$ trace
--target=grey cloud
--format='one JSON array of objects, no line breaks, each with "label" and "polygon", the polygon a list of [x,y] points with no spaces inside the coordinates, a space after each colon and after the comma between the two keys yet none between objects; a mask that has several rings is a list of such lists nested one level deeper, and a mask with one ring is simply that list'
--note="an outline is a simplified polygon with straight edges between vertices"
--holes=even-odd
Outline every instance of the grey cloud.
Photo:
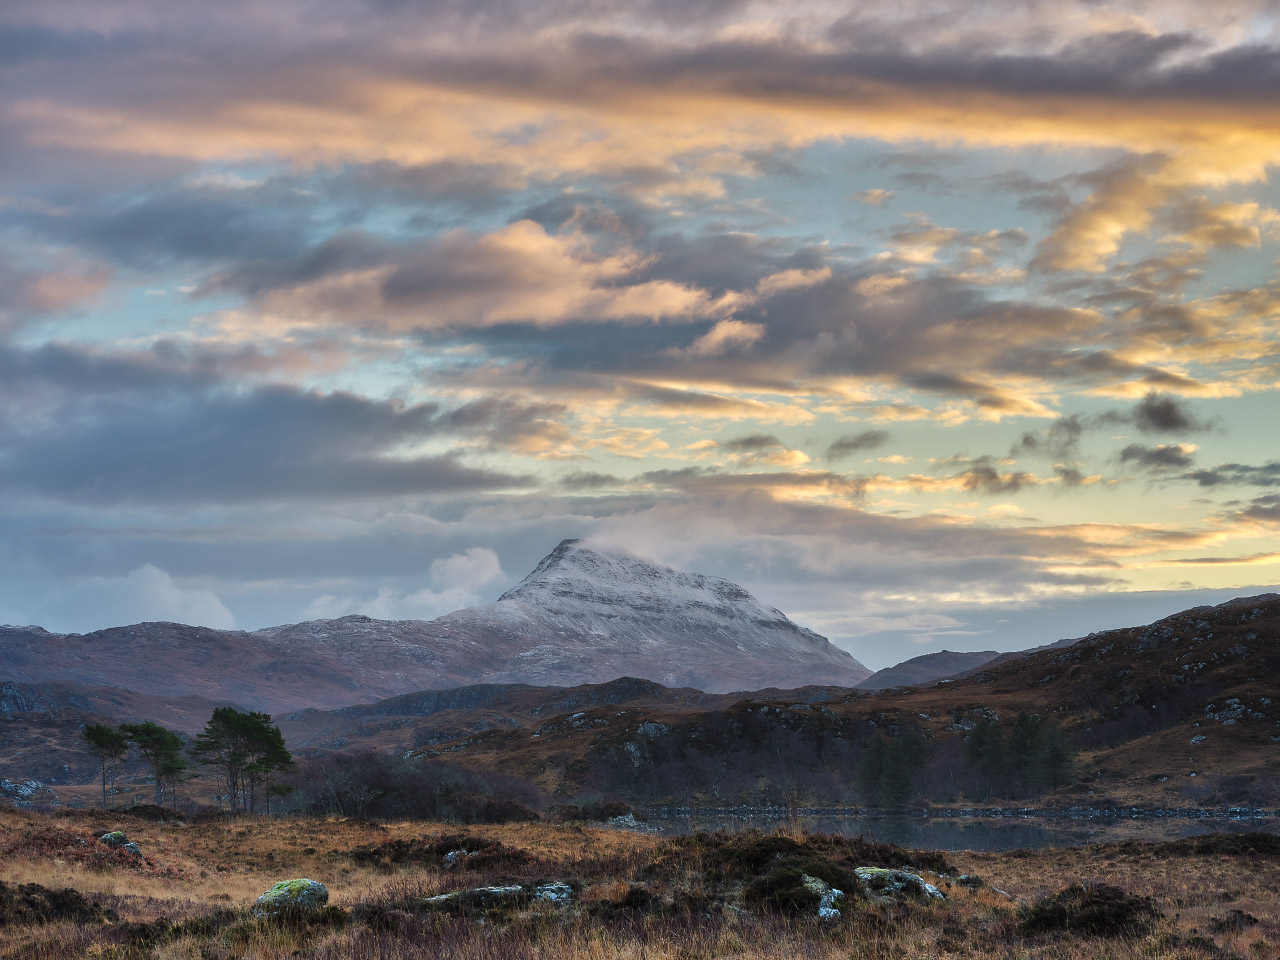
[{"label": "grey cloud", "polygon": [[1054,473],[1065,487],[1074,487],[1082,485],[1086,478],[1084,473],[1075,466],[1055,465],[1053,468]]},{"label": "grey cloud", "polygon": [[1202,431],[1208,429],[1210,424],[1197,418],[1188,408],[1186,403],[1173,396],[1159,394],[1153,391],[1149,393],[1136,404],[1131,413],[1132,422],[1143,433],[1185,433]]},{"label": "grey cloud", "polygon": [[1131,463],[1141,468],[1157,471],[1164,471],[1189,468],[1194,462],[1194,457],[1181,446],[1176,444],[1168,445],[1164,444],[1152,447],[1136,443],[1132,443],[1123,448],[1119,455],[1120,463]]},{"label": "grey cloud", "polygon": [[171,189],[113,210],[82,210],[60,215],[29,213],[9,216],[43,235],[79,245],[108,261],[136,267],[155,267],[178,262],[214,263],[288,259],[306,245],[308,201],[271,181],[264,186],[230,189],[202,185]]},{"label": "grey cloud", "polygon": [[1222,485],[1250,485],[1264,487],[1280,486],[1280,460],[1273,460],[1261,465],[1251,465],[1236,463],[1223,463],[1213,467],[1191,471],[1183,475],[1184,479],[1192,480],[1202,487],[1212,487]]},{"label": "grey cloud", "polygon": [[1255,498],[1247,508],[1235,515],[1239,518],[1266,523],[1280,524],[1280,495],[1273,494]]},{"label": "grey cloud", "polygon": [[382,202],[400,205],[420,205],[456,207],[469,212],[489,211],[499,207],[509,195],[525,186],[523,179],[512,168],[498,164],[468,164],[446,160],[423,164],[401,164],[388,161],[379,161],[347,167],[327,180],[325,184],[332,195],[356,203]]},{"label": "grey cloud", "polygon": [[1089,422],[1080,415],[1059,417],[1050,427],[1040,433],[1028,431],[1023,433],[1010,452],[1011,457],[1029,454],[1043,455],[1056,460],[1074,459],[1079,453],[1080,440]]},{"label": "grey cloud", "polygon": [[576,491],[596,490],[616,486],[622,482],[619,478],[613,475],[590,471],[575,471],[560,478],[559,485],[567,490]]},{"label": "grey cloud", "polygon": [[1071,203],[1070,194],[1062,182],[1055,180],[1046,181],[1035,178],[1023,171],[1008,171],[1001,174],[982,178],[981,182],[994,193],[1012,193],[1020,195],[1018,203],[1019,208],[1060,218],[1069,210]]},{"label": "grey cloud", "polygon": [[1017,492],[1034,479],[1033,475],[1025,472],[1000,473],[994,466],[980,465],[957,475],[962,481],[965,489],[986,494],[1001,494]]},{"label": "grey cloud", "polygon": [[768,434],[756,433],[719,442],[719,447],[731,453],[753,453],[784,446],[777,436]]},{"label": "grey cloud", "polygon": [[959,481],[966,490],[979,493],[993,495],[1011,494],[1020,491],[1023,487],[1035,482],[1035,475],[1020,471],[1001,472],[999,462],[994,458],[986,455],[973,458],[959,454],[934,461],[934,469],[944,470],[962,467],[959,471],[949,475],[949,479]]},{"label": "grey cloud", "polygon": [[890,438],[890,433],[885,430],[868,430],[853,434],[848,434],[838,438],[828,446],[826,453],[826,459],[833,462],[861,451],[882,447]]},{"label": "grey cloud", "polygon": [[30,413],[0,422],[0,488],[88,502],[217,502],[242,500],[391,495],[525,486],[528,478],[466,466],[455,453],[401,456],[403,445],[470,429],[477,433],[519,429],[503,424],[504,416],[520,421],[521,410],[496,410],[482,423],[451,422],[437,404],[407,404],[373,400],[341,392],[325,394],[281,386],[235,391],[223,385],[224,370],[166,366],[163,355],[97,356],[72,348],[48,346],[32,352],[0,351],[0,368],[6,365],[21,385],[7,408]]}]

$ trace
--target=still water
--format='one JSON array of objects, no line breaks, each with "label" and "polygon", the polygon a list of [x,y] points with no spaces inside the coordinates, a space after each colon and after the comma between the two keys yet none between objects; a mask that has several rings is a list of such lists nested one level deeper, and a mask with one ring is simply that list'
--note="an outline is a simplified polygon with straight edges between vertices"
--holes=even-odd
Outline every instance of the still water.
[{"label": "still water", "polygon": [[1018,849],[1036,849],[1125,840],[1165,840],[1211,833],[1259,832],[1280,833],[1280,819],[1273,815],[1241,817],[1204,815],[1188,817],[1108,817],[1077,819],[1028,815],[996,818],[952,816],[885,816],[875,817],[821,814],[752,813],[688,811],[668,811],[651,814],[649,826],[667,834],[681,834],[707,830],[739,831],[753,828],[768,831],[782,827],[798,827],[808,833],[824,833],[893,843],[913,848],[952,851],[966,850],[996,852]]}]

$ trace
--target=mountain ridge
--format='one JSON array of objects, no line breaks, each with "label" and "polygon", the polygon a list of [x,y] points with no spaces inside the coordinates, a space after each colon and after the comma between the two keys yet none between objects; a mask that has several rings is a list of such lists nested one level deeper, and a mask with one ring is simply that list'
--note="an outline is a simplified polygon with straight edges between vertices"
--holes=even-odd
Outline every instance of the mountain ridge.
[{"label": "mountain ridge", "polygon": [[728,580],[674,570],[619,551],[606,551],[567,539],[547,555],[524,580],[491,604],[457,611],[431,621],[384,621],[360,615],[269,627],[250,632],[153,621],[80,634],[56,634],[39,627],[0,627],[0,659],[6,664],[3,679],[25,683],[58,682],[95,687],[121,687],[144,694],[189,695],[275,712],[307,708],[330,709],[418,691],[505,682],[550,687],[602,682],[629,675],[676,687],[694,687],[712,692],[798,687],[813,683],[851,686],[872,673],[852,657]]}]

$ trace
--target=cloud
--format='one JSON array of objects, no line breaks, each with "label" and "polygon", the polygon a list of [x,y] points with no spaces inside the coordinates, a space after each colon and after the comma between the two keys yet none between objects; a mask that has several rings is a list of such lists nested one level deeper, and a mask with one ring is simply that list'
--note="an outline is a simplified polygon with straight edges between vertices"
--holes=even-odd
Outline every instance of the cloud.
[{"label": "cloud", "polygon": [[1153,391],[1144,396],[1134,407],[1131,416],[1131,422],[1143,433],[1183,433],[1204,431],[1209,428],[1210,424],[1197,418],[1187,407],[1184,402],[1173,396],[1160,394]]},{"label": "cloud", "polygon": [[148,563],[118,578],[97,577],[81,581],[65,591],[46,597],[33,614],[34,620],[52,630],[67,632],[86,632],[109,626],[124,625],[147,621],[167,621],[225,629],[235,628],[235,618],[216,594],[207,589],[182,587],[165,571]]},{"label": "cloud", "polygon": [[1248,507],[1234,514],[1235,519],[1242,520],[1263,525],[1280,525],[1280,495],[1271,494],[1255,498],[1251,501]]},{"label": "cloud", "polygon": [[699,358],[717,357],[738,348],[750,346],[762,338],[766,333],[764,325],[729,319],[717,321],[712,328],[686,348],[671,348],[668,352],[675,356]]},{"label": "cloud", "polygon": [[1132,443],[1123,448],[1119,455],[1120,463],[1131,463],[1141,468],[1160,472],[1188,468],[1194,463],[1194,453],[1198,447],[1192,444],[1163,444],[1152,447],[1136,443]]},{"label": "cloud", "polygon": [[383,620],[414,619],[433,619],[451,611],[478,604],[483,589],[506,577],[496,553],[489,548],[473,547],[461,553],[432,561],[429,574],[433,586],[406,592],[383,586],[370,596],[324,594],[312,600],[303,611],[304,619],[332,619],[355,613]]},{"label": "cloud", "polygon": [[712,449],[725,453],[741,464],[751,464],[800,467],[809,462],[809,457],[801,451],[787,448],[778,437],[770,434],[755,433],[722,441],[716,443]]},{"label": "cloud", "polygon": [[[524,219],[486,234],[457,229],[415,247],[390,251],[366,264],[334,261],[329,269],[295,283],[260,290],[255,296],[260,308],[271,315],[301,315],[330,323],[375,325],[394,330],[481,327],[518,323],[549,326],[571,322],[627,322],[686,321],[725,312],[728,306],[695,287],[666,280],[635,280],[646,261],[642,254],[628,249],[597,253],[582,233],[550,234],[539,224]],[[210,290],[243,288],[245,270],[224,273],[209,285]]]},{"label": "cloud", "polygon": [[851,194],[849,198],[868,206],[877,207],[885,206],[896,194],[892,191],[878,188],[874,188]]},{"label": "cloud", "polygon": [[867,430],[854,434],[847,434],[838,438],[829,445],[825,454],[827,461],[835,461],[849,456],[857,452],[879,448],[890,440],[890,432],[883,430]]},{"label": "cloud", "polygon": [[47,259],[43,262],[22,264],[15,259],[0,259],[0,334],[11,331],[28,321],[61,315],[86,306],[103,293],[109,281],[109,273],[103,265],[64,255]]},{"label": "cloud", "polygon": [[1189,472],[1183,475],[1183,479],[1193,480],[1202,487],[1212,487],[1222,485],[1251,485],[1263,487],[1280,486],[1280,459],[1259,465],[1252,465],[1237,463],[1225,463]]},{"label": "cloud", "polygon": [[529,478],[465,465],[458,451],[418,452],[412,448],[447,432],[438,405],[379,402],[346,392],[323,393],[273,385],[241,393],[213,391],[166,397],[163,405],[148,402],[147,394],[110,404],[79,403],[66,397],[59,420],[13,426],[0,437],[0,488],[31,495],[98,503],[147,502],[189,503],[392,496],[528,486]]},{"label": "cloud", "polygon": [[1033,265],[1044,269],[1101,273],[1109,260],[1117,251],[1126,234],[1145,230],[1151,222],[1155,210],[1170,196],[1170,187],[1161,175],[1166,175],[1167,157],[1156,156],[1129,158],[1090,177],[1096,190],[1059,220],[1053,232],[1041,242]]}]

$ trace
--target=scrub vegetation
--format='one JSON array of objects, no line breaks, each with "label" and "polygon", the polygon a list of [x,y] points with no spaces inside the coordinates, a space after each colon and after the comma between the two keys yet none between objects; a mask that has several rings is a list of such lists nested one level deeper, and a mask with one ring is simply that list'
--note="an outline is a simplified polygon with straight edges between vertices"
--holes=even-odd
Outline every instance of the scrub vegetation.
[{"label": "scrub vegetation", "polygon": [[[1280,957],[1280,839],[1255,833],[1159,843],[1131,842],[1033,852],[940,854],[854,839],[792,832],[665,836],[563,824],[454,825],[345,818],[211,817],[184,823],[86,811],[53,814],[0,809],[0,958],[55,960],[74,957],[135,958],[456,958],[694,960],[698,958],[984,958],[1266,960]],[[324,883],[330,897],[313,908],[255,915],[255,901],[275,885],[304,878]],[[901,870],[938,889],[942,899],[859,882],[859,877],[884,875]],[[97,839],[119,829],[140,845],[142,857],[123,854]],[[819,918],[820,903],[836,913]]]}]

